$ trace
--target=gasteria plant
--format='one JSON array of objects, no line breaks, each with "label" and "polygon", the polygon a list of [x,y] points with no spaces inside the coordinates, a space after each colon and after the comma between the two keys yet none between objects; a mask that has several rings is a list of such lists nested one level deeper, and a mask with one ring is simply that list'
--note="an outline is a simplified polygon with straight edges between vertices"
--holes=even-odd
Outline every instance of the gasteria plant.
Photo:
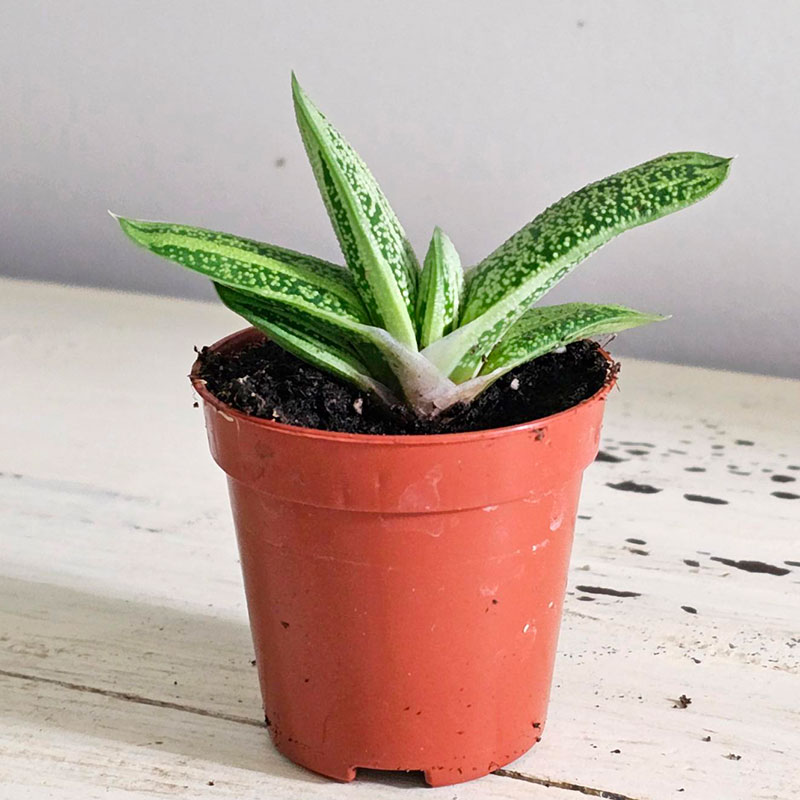
[{"label": "gasteria plant", "polygon": [[686,207],[712,193],[728,176],[730,159],[697,152],[669,153],[584,187],[552,205],[464,275],[456,248],[442,230],[436,227],[421,270],[407,236],[378,185],[356,152],[314,105],[292,75],[294,107],[303,142],[348,269],[311,256],[238,236],[184,225],[116,217],[125,233],[138,245],[211,278],[222,301],[287,351],[390,402],[405,402],[418,416],[434,416],[457,402],[468,402],[508,370],[571,342],[591,336],[613,333],[666,318],[617,305],[574,303],[540,308],[532,306],[579,263],[620,233]]}]

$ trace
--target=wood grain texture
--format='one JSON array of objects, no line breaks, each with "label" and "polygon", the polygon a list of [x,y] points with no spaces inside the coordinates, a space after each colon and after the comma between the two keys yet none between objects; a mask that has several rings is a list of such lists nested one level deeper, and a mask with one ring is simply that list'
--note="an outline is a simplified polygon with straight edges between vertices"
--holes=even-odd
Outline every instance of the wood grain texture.
[{"label": "wood grain texture", "polygon": [[[295,767],[273,751],[264,729],[224,479],[207,454],[200,411],[194,409],[187,379],[192,346],[206,344],[237,327],[237,319],[221,306],[3,280],[0,355],[6,374],[0,419],[0,779],[3,798],[186,797],[394,797],[417,792],[415,776],[368,775],[345,787]],[[791,798],[800,782],[796,754],[800,741],[800,501],[784,495],[800,495],[800,382],[625,360],[618,391],[609,402],[602,459],[586,473],[548,725],[542,743],[508,769],[471,784],[418,793],[432,798],[698,798]]]}]

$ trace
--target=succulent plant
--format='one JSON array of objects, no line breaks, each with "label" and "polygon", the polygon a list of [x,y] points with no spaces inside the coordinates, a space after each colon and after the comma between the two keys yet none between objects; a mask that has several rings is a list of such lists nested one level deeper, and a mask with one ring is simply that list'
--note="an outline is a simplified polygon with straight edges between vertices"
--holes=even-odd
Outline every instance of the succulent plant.
[{"label": "succulent plant", "polygon": [[421,269],[406,235],[380,188],[360,157],[310,100],[293,76],[292,89],[298,125],[311,166],[344,256],[345,267],[270,244],[190,226],[116,217],[124,232],[138,245],[211,278],[223,303],[292,354],[391,402],[404,402],[420,416],[433,416],[457,402],[468,402],[508,370],[579,339],[612,333],[666,318],[616,305],[581,303],[534,307],[544,294],[593,252],[622,232],[677,211],[707,196],[726,179],[731,159],[695,152],[670,153],[591,184],[553,204],[478,264],[463,273],[457,250],[443,231],[436,227]]}]

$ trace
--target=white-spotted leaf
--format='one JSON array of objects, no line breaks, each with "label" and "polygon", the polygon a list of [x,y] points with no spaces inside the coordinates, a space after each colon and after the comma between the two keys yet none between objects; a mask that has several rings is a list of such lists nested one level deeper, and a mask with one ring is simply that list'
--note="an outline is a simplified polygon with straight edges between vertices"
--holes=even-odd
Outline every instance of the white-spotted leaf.
[{"label": "white-spotted leaf", "polygon": [[456,325],[459,316],[463,283],[463,271],[457,251],[448,236],[437,226],[434,231],[424,263],[419,286],[416,315],[418,326],[418,337],[419,345],[422,349],[452,331]]},{"label": "white-spotted leaf", "polygon": [[381,326],[410,349],[417,349],[414,313],[419,266],[405,232],[368,168],[350,145],[315,106],[292,75],[292,86],[297,122],[311,166],[343,254],[374,325]]},{"label": "white-spotted leaf", "polygon": [[641,312],[619,305],[576,303],[534,308],[526,312],[507,332],[501,341],[493,348],[480,371],[482,375],[492,374],[495,378],[516,367],[558,348],[579,340],[605,334],[615,333],[635,327],[667,319],[665,316]]},{"label": "white-spotted leaf", "polygon": [[722,183],[728,174],[730,159],[694,152],[684,152],[665,155],[589,185],[555,203],[509,239],[468,274],[464,309],[458,329],[425,350],[429,358],[458,383],[468,379],[478,372],[486,355],[520,316],[579,263],[618,234],[681,209],[707,196]]}]

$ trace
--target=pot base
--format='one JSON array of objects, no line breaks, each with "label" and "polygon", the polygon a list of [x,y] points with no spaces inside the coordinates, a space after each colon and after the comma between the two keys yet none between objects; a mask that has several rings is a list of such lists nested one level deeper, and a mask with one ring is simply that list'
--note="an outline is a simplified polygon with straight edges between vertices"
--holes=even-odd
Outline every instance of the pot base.
[{"label": "pot base", "polygon": [[[271,737],[276,749],[293,762],[314,772],[341,782],[350,782],[357,778],[358,769],[380,770],[386,772],[417,772],[422,774],[426,783],[432,787],[441,787],[469,781],[485,776],[515,761],[527,752],[541,739],[541,735],[529,736],[527,741],[519,743],[519,748],[493,756],[484,753],[471,758],[467,755],[461,756],[462,765],[458,766],[429,766],[419,763],[409,763],[399,766],[395,763],[385,762],[358,763],[354,766],[352,761],[342,757],[336,759],[313,753],[303,745],[295,740],[288,740],[272,732]],[[540,735],[541,730],[535,732]]]}]

